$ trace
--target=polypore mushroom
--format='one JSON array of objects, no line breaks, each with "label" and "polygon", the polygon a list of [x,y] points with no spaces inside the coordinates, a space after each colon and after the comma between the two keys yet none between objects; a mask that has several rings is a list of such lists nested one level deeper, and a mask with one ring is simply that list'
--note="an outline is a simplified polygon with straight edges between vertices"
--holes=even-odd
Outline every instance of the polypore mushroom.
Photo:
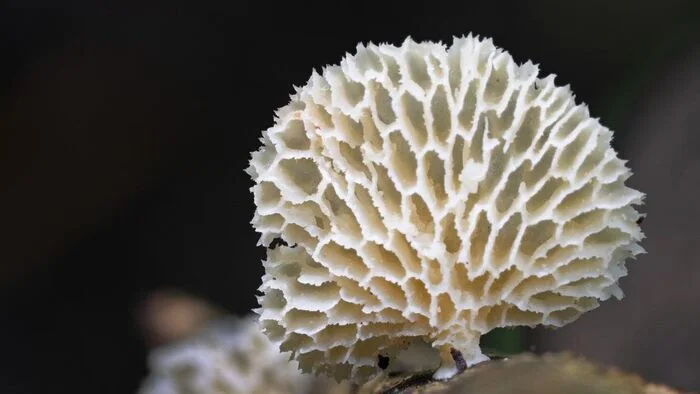
[{"label": "polypore mushroom", "polygon": [[224,394],[276,394],[305,394],[322,387],[322,392],[339,393],[347,392],[347,386],[300,373],[295,362],[289,362],[289,354],[283,354],[261,333],[257,324],[257,317],[250,316],[243,319],[231,317],[214,322],[192,337],[169,346],[163,346],[152,351],[149,357],[150,374],[140,389],[139,394],[174,394],[178,393],[207,394],[215,393]]},{"label": "polypore mushroom", "polygon": [[[458,370],[453,357],[469,366],[487,359],[479,347],[480,336],[497,327],[546,325],[560,328],[612,296],[623,297],[617,280],[626,274],[625,260],[644,251],[638,243],[643,237],[634,205],[642,204],[643,194],[624,185],[631,172],[611,147],[612,132],[590,116],[586,105],[576,104],[569,87],[556,87],[553,75],[538,79],[538,67],[530,62],[518,66],[509,54],[486,40],[471,36],[455,39],[451,46],[408,39],[399,47],[388,45],[358,45],[356,55],[347,55],[338,66],[330,66],[312,76],[276,114],[274,126],[263,132],[262,147],[252,154],[249,169],[256,208],[253,223],[267,252],[258,313],[264,333],[284,351],[290,351],[302,370],[361,382],[376,373],[378,356],[392,357],[407,344],[420,340],[432,345],[443,361],[434,377],[448,378]],[[277,237],[288,245],[271,245]]]}]

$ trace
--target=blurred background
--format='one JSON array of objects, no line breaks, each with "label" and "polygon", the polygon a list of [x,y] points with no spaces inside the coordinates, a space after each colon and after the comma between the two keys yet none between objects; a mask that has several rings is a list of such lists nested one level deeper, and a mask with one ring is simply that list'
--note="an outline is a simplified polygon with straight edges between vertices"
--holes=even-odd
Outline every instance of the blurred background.
[{"label": "blurred background", "polygon": [[[571,350],[603,363],[641,374],[644,378],[682,388],[700,390],[700,289],[700,206],[700,2],[673,0],[642,2],[632,0],[572,2],[534,1],[322,2],[201,1],[180,5],[173,2],[46,1],[24,0],[0,5],[0,331],[0,393],[132,393],[146,374],[147,349],[177,336],[175,318],[185,326],[216,309],[241,316],[256,305],[255,290],[260,284],[262,250],[249,223],[253,212],[249,178],[243,171],[263,129],[272,126],[273,110],[287,103],[293,85],[303,86],[314,68],[336,63],[360,41],[401,43],[405,37],[446,42],[470,32],[491,37],[520,63],[532,59],[544,73],[556,73],[558,85],[568,84],[601,122],[616,131],[615,146],[635,172],[629,184],[647,193],[646,254],[630,265],[630,275],[621,282],[627,297],[622,302],[610,301],[564,329],[528,331],[511,343],[538,351]],[[182,314],[162,316],[173,305],[184,307]]]}]

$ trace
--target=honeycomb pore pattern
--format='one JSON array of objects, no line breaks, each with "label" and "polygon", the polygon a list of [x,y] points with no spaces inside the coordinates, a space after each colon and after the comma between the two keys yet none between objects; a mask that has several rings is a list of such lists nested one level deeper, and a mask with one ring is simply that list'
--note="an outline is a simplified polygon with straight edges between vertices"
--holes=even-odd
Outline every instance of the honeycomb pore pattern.
[{"label": "honeycomb pore pattern", "polygon": [[[623,297],[617,280],[626,274],[625,260],[643,252],[636,208],[645,195],[624,185],[631,172],[610,145],[612,132],[589,115],[586,105],[576,104],[570,88],[555,86],[553,75],[539,79],[537,66],[529,62],[517,66],[509,54],[487,40],[471,36],[455,39],[451,46],[408,39],[399,47],[388,45],[358,45],[356,54],[346,56],[338,66],[330,66],[312,76],[276,114],[274,126],[263,132],[262,147],[254,153],[247,171],[252,178],[256,211],[252,222],[267,250],[258,312],[262,329],[284,351],[290,351],[303,371],[329,375],[339,379],[366,380],[378,372],[377,355],[393,357],[407,345],[419,340],[431,344],[443,361],[435,377],[447,378],[457,371],[449,349],[460,350],[469,366],[486,359],[479,349],[479,337],[496,327],[543,325],[561,327],[610,297]],[[276,237],[287,245],[273,246]]]}]

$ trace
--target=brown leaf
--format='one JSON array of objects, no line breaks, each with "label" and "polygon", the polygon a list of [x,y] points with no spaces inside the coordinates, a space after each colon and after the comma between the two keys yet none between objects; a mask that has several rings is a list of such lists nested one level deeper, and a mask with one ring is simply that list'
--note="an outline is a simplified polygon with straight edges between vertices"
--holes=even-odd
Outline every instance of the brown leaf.
[{"label": "brown leaf", "polygon": [[605,368],[567,353],[539,355],[523,354],[508,359],[487,362],[469,369],[449,381],[432,381],[430,373],[416,375],[391,377],[381,376],[368,383],[359,389],[359,394],[455,393],[502,394],[508,393],[531,394],[552,394],[556,393],[577,394],[677,394],[681,392],[662,386],[648,383],[638,376],[621,372],[613,368]]}]

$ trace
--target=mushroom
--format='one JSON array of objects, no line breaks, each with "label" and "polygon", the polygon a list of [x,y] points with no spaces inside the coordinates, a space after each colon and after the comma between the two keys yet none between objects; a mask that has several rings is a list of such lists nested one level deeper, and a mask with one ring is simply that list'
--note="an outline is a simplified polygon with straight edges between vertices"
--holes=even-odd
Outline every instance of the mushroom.
[{"label": "mushroom", "polygon": [[348,385],[340,385],[328,379],[323,379],[301,374],[296,366],[295,362],[289,362],[289,355],[281,353],[258,329],[257,316],[251,315],[244,318],[228,317],[212,322],[198,333],[174,344],[161,346],[153,351],[149,357],[150,374],[142,384],[138,394],[168,394],[183,393],[206,394],[216,393],[225,394],[305,394],[314,389],[324,392],[339,394],[348,392]]},{"label": "mushroom", "polygon": [[645,195],[624,185],[632,172],[611,147],[612,132],[589,114],[586,105],[577,104],[569,87],[555,86],[554,75],[538,78],[538,67],[530,62],[520,65],[488,39],[470,36],[455,39],[451,45],[406,39],[402,45],[358,45],[356,53],[312,76],[276,114],[274,125],[262,133],[260,149],[253,153],[247,172],[252,177],[256,209],[252,222],[267,250],[257,312],[263,332],[283,351],[289,351],[303,371],[362,382],[377,374],[387,362],[392,365],[408,345],[427,342],[442,362],[433,377],[445,380],[464,368],[488,359],[479,348],[479,338],[496,327],[566,325],[612,296],[623,297],[617,281],[626,274],[625,260],[642,253],[639,206]]}]

